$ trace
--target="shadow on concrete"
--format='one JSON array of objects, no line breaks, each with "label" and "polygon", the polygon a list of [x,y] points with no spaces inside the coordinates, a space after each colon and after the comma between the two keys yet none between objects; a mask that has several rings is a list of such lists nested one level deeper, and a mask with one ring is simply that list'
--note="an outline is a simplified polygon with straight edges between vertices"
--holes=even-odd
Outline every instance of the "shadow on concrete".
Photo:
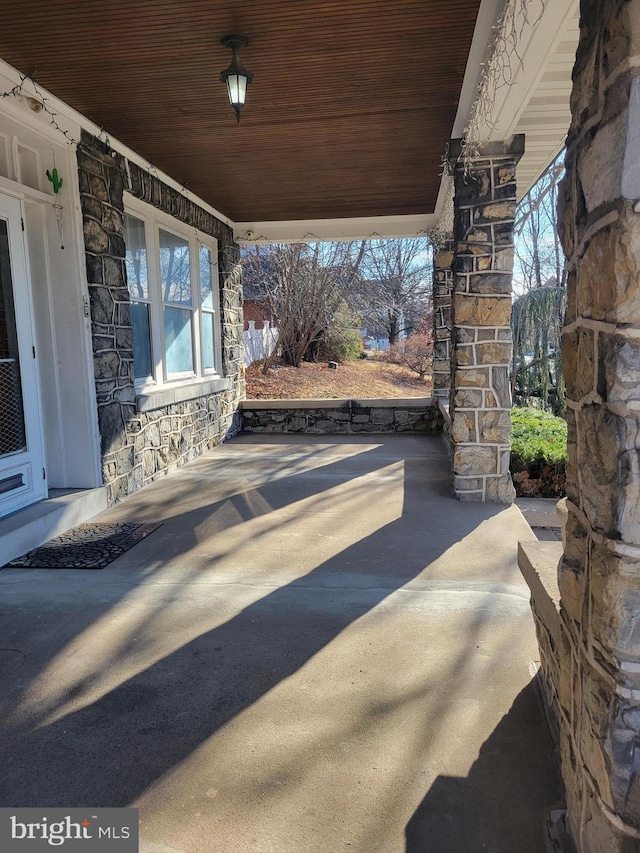
[{"label": "shadow on concrete", "polygon": [[[428,582],[430,565],[486,521],[504,511],[501,506],[458,504],[448,496],[449,465],[441,445],[420,444],[420,451],[407,458],[405,449],[419,446],[385,440],[362,452],[292,475],[282,465],[256,488],[219,485],[224,497],[200,504],[195,496],[199,474],[215,481],[216,453],[159,501],[170,514],[159,532],[142,543],[134,564],[128,563],[126,554],[100,585],[68,578],[58,591],[29,600],[25,591],[4,606],[5,626],[3,643],[27,651],[28,663],[2,686],[4,727],[0,749],[0,806],[123,806],[134,802],[143,792],[196,751],[207,739],[299,670],[347,628],[420,574]],[[55,700],[58,707],[84,696],[87,704],[48,723],[47,718],[57,710],[43,697],[25,705],[24,693],[57,654],[95,622],[116,608],[120,599],[164,569],[179,548],[186,552],[199,542],[192,533],[231,501],[245,521],[313,497],[320,508],[325,492],[402,461],[404,465],[401,515],[296,579],[272,589],[215,628],[204,632],[92,699],[91,693],[111,671],[126,673],[132,648],[106,653],[93,675],[81,677]],[[487,743],[467,780],[442,778],[434,785],[407,828],[407,851],[529,850],[520,843],[495,847],[495,827],[509,826],[509,806],[519,799],[507,766],[536,756],[518,756],[518,739],[532,714],[539,718],[527,688]],[[500,609],[499,597],[485,591],[464,640],[473,649],[479,631]],[[137,618],[130,631],[131,639],[154,635],[155,623],[172,594]],[[437,716],[445,717],[447,698],[464,680],[468,657],[465,651],[452,664]],[[144,495],[127,505],[128,518],[148,517],[154,503]],[[181,586],[199,579],[201,567],[181,573]],[[431,834],[448,842],[419,847]],[[244,522],[231,513],[225,530]],[[494,838],[487,848],[468,838]],[[248,454],[257,439],[242,442]],[[183,502],[193,506],[185,512],[175,511]],[[295,447],[289,438],[274,443]],[[215,590],[210,607],[218,606]],[[20,584],[14,572],[10,581]]]},{"label": "shadow on concrete", "polygon": [[[543,717],[537,683],[534,679],[518,695],[511,708],[485,742],[467,777],[463,778],[443,776],[437,778],[406,827],[406,853],[424,853],[430,851],[445,853],[467,853],[486,850],[492,853],[540,853],[551,848],[546,827],[550,807],[563,808],[563,789],[557,766],[549,761],[552,745]],[[523,824],[535,831],[523,834]]]}]

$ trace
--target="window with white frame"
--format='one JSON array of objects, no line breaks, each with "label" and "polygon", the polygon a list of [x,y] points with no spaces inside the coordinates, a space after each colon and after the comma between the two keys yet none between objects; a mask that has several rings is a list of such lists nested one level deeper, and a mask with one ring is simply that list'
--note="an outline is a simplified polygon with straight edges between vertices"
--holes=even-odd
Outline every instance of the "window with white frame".
[{"label": "window with white frame", "polygon": [[210,377],[222,376],[216,240],[199,235],[191,228],[143,203],[127,206],[125,217],[126,268],[131,305],[130,311],[133,336],[134,370],[137,387],[146,389],[196,381]]}]

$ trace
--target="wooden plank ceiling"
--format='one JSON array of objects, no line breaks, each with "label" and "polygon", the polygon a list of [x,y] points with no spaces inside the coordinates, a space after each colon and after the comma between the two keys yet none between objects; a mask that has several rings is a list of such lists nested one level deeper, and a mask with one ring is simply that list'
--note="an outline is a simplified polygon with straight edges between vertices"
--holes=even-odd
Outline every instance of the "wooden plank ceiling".
[{"label": "wooden plank ceiling", "polygon": [[[235,221],[282,220],[433,213],[440,180],[441,161],[452,127],[480,0],[167,0],[109,0],[101,3],[84,0],[24,0],[4,4],[0,34],[0,56],[23,73],[33,73],[36,81]],[[250,42],[240,53],[241,62],[255,75],[239,127],[218,74],[228,65],[232,54],[219,41],[228,32],[244,34]]]}]

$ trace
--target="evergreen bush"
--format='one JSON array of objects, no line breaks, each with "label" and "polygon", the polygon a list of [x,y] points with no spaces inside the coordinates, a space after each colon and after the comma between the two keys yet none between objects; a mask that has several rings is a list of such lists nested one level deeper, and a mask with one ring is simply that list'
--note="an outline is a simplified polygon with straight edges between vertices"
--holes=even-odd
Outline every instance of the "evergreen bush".
[{"label": "evergreen bush", "polygon": [[542,410],[530,408],[514,408],[511,412],[511,472],[529,471],[532,475],[547,466],[551,468],[557,473],[563,473],[567,458],[567,425],[563,419]]}]

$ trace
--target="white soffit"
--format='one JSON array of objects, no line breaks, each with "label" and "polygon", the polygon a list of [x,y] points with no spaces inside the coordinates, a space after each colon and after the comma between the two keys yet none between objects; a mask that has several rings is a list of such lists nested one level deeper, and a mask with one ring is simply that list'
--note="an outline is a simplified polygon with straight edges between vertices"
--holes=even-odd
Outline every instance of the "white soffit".
[{"label": "white soffit", "polygon": [[[480,129],[484,139],[503,140],[520,133],[525,133],[525,153],[519,164],[517,173],[518,199],[522,198],[564,146],[570,120],[571,77],[579,38],[579,0],[544,0],[531,0],[527,21],[522,21],[518,31],[520,36],[517,52],[510,60],[510,84],[498,87],[494,103],[492,128]],[[483,37],[485,54],[487,50],[486,19],[491,18],[493,24],[504,5],[503,0],[483,0],[470,54],[458,111],[452,134],[454,139],[462,136],[473,106],[469,91],[476,91],[480,75],[480,63],[487,60],[481,49]],[[448,181],[442,181],[436,209],[439,218],[443,211],[447,194],[452,191]]]},{"label": "white soffit", "polygon": [[518,118],[512,132],[525,134],[525,153],[518,166],[517,177],[519,199],[525,194],[564,146],[571,119],[570,98],[572,87],[571,77],[579,38],[579,18],[577,7],[566,21],[555,43],[555,49],[548,58],[525,106]]},{"label": "white soffit", "polygon": [[538,11],[535,2],[531,3],[528,23],[523,24],[517,56],[511,56],[511,84],[498,89],[493,114],[493,126],[488,136],[494,140],[502,140],[519,133],[525,134],[525,153],[518,166],[518,199],[524,195],[563,147],[570,122],[570,97],[572,86],[571,78],[579,36],[579,0],[546,0],[544,11],[536,25]]}]

